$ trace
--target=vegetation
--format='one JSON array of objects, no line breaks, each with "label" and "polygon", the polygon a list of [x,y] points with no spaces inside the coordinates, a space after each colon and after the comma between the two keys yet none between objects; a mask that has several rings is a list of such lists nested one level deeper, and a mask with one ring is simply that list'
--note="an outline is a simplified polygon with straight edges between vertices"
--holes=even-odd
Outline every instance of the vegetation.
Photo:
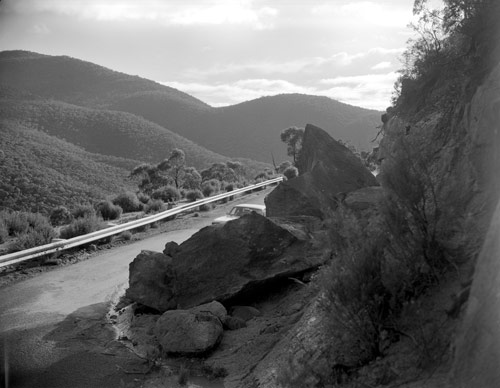
[{"label": "vegetation", "polygon": [[102,229],[104,225],[102,223],[101,219],[95,215],[85,216],[86,217],[76,219],[72,223],[61,229],[60,234],[60,238],[67,239],[90,233],[98,230]]},{"label": "vegetation", "polygon": [[97,214],[103,218],[103,220],[114,220],[119,219],[122,213],[122,209],[119,205],[115,205],[110,201],[102,201],[98,203],[95,206]]},{"label": "vegetation", "polygon": [[[350,211],[341,204],[332,214],[330,229],[331,246],[333,250],[331,263],[323,269],[318,279],[321,310],[325,317],[326,338],[330,338],[326,365],[310,362],[313,355],[306,352],[303,358],[294,359],[280,373],[281,385],[292,387],[340,386],[351,380],[359,379],[348,386],[371,386],[354,373],[359,368],[384,355],[383,343],[393,335],[408,337],[418,353],[435,367],[449,350],[449,336],[443,334],[443,323],[433,322],[431,317],[418,313],[417,305],[436,290],[442,280],[468,260],[474,260],[479,251],[481,232],[474,226],[475,217],[465,211],[474,193],[465,172],[454,174],[441,158],[442,147],[449,147],[449,140],[456,124],[457,112],[463,112],[480,80],[491,67],[494,47],[499,41],[494,34],[500,3],[490,0],[445,0],[445,8],[441,11],[427,10],[425,0],[416,0],[415,12],[421,19],[414,27],[418,34],[417,38],[409,42],[393,105],[382,119],[385,125],[392,116],[407,124],[406,130],[385,132],[382,146],[385,153],[380,178],[385,194],[384,200],[369,214]],[[463,136],[455,133],[452,144],[455,156],[462,148]],[[429,117],[438,117],[438,123],[432,123],[432,134],[426,125],[417,125],[423,119],[429,121]],[[387,385],[392,377],[387,375],[380,384]],[[426,333],[423,327],[433,329],[432,334]],[[406,331],[408,327],[414,330],[411,334]]]},{"label": "vegetation", "polygon": [[137,195],[130,191],[121,193],[111,200],[114,205],[120,206],[123,212],[133,212],[140,211],[144,208],[142,202],[138,199]]},{"label": "vegetation", "polygon": [[304,133],[304,128],[291,127],[290,128],[283,130],[280,135],[280,138],[282,142],[286,143],[287,147],[287,155],[292,157],[293,161],[293,165],[296,165],[300,152],[302,145],[302,141]]}]

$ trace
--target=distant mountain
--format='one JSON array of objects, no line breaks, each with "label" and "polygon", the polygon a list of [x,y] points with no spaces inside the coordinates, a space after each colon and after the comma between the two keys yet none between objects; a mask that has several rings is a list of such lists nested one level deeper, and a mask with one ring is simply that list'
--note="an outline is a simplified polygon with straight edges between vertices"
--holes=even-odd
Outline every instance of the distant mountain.
[{"label": "distant mountain", "polygon": [[0,85],[0,117],[23,123],[33,129],[39,130],[80,147],[89,152],[116,157],[125,158],[138,164],[144,162],[156,163],[169,156],[171,149],[180,148],[184,150],[189,164],[199,169],[206,168],[214,162],[225,162],[228,158],[208,150],[156,124],[129,113],[115,111],[86,108],[54,100],[49,100],[33,97],[19,99],[21,93],[17,93],[10,89],[4,93]]},{"label": "distant mountain", "polygon": [[293,94],[265,97],[228,107],[214,108],[183,92],[142,78],[113,71],[97,65],[68,57],[49,56],[21,51],[7,51],[0,53],[0,83],[36,95],[86,107],[127,112],[147,119],[217,153],[230,157],[242,157],[270,163],[272,153],[278,163],[286,158],[286,148],[279,138],[280,132],[290,126],[304,127],[308,122],[322,128],[335,138],[350,142],[359,149],[371,149],[370,140],[375,137],[380,119],[380,112],[352,106],[324,97]]}]

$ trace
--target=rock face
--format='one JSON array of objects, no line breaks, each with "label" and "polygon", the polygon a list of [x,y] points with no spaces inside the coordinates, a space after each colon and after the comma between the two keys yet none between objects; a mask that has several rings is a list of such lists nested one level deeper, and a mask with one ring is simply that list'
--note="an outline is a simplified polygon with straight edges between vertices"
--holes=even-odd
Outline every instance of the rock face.
[{"label": "rock face", "polygon": [[168,354],[185,355],[193,355],[205,353],[215,347],[220,341],[223,331],[223,326],[219,319],[214,315],[208,312],[195,311],[191,310],[171,310],[164,313],[156,323],[155,330],[155,334],[160,344],[162,351]]},{"label": "rock face", "polygon": [[177,303],[175,299],[175,274],[172,265],[172,258],[159,252],[147,251],[143,251],[129,264],[129,287],[126,292],[126,297],[134,301],[155,309],[161,311],[165,311],[176,307]]},{"label": "rock face", "polygon": [[324,218],[328,215],[329,209],[334,208],[338,200],[338,194],[347,193],[368,186],[378,186],[377,180],[351,151],[328,135],[325,131],[308,123],[305,129],[301,152],[298,167],[300,176],[281,183],[266,199],[266,207],[267,215],[271,217],[283,217],[304,215]]},{"label": "rock face", "polygon": [[498,365],[500,358],[500,201],[478,261],[465,316],[456,343],[455,361],[453,371],[454,387],[500,387],[500,369]]},{"label": "rock face", "polygon": [[[204,228],[180,245],[168,244],[164,254],[151,252],[143,252],[130,264],[130,285],[127,295],[130,299],[163,312],[175,308],[186,309],[215,300],[224,301],[239,295],[248,295],[259,296],[268,284],[279,279],[297,275],[320,266],[329,256],[329,252],[320,245],[301,239],[291,232],[265,217],[253,213],[222,225]],[[171,256],[166,256],[167,251]]]}]

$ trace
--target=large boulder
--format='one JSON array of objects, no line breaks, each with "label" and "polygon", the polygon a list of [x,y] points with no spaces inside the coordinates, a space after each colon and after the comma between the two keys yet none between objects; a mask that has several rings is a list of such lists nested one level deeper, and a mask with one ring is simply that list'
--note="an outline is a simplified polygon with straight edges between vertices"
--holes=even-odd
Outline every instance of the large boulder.
[{"label": "large boulder", "polygon": [[[127,295],[130,299],[163,312],[174,308],[187,309],[216,300],[224,302],[249,296],[256,297],[266,292],[266,287],[277,281],[291,277],[296,277],[323,264],[329,256],[329,251],[318,241],[324,237],[317,233],[299,233],[288,230],[293,226],[282,227],[270,219],[255,213],[251,213],[226,224],[207,227],[202,229],[180,245],[168,244],[164,253],[143,252],[130,264],[130,285]],[[225,315],[224,311],[218,312],[213,314]]]},{"label": "large boulder", "polygon": [[307,257],[306,250],[307,242],[299,240],[291,233],[265,217],[253,213],[222,225],[204,228],[180,245],[172,260],[177,275],[176,298],[179,308],[188,308],[214,300],[224,301],[242,293],[260,293],[259,289],[268,281],[281,277],[292,276],[320,264],[317,258]]},{"label": "large boulder", "polygon": [[175,287],[175,273],[172,264],[172,258],[159,252],[149,251],[143,251],[129,264],[129,287],[126,292],[126,297],[134,301],[155,309],[159,311],[165,311],[169,309],[176,308],[177,304],[175,298],[176,292]]},{"label": "large boulder", "polygon": [[188,356],[202,354],[207,352],[214,348],[219,342],[223,333],[223,327],[221,322],[217,316],[208,312],[189,310],[171,310],[166,312],[160,317],[156,323],[154,331],[163,352],[167,354],[184,355]]},{"label": "large boulder", "polygon": [[275,190],[265,198],[267,215],[273,217],[283,217],[305,215],[326,218],[332,208],[336,206],[340,198],[347,193],[368,186],[378,186],[377,180],[355,155],[346,147],[331,137],[323,130],[308,123],[305,129],[298,166],[299,176],[281,183]]}]

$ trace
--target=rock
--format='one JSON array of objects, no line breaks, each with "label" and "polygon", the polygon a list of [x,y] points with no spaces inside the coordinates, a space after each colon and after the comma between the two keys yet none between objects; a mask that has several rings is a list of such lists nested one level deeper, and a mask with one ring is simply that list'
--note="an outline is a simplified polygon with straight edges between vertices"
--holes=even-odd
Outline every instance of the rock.
[{"label": "rock", "polygon": [[384,193],[383,188],[379,186],[371,187],[367,187],[357,190],[351,192],[346,195],[342,203],[350,209],[355,211],[362,212],[369,210],[373,210],[377,208],[379,203],[384,197]]},{"label": "rock", "polygon": [[191,308],[189,311],[196,312],[200,312],[209,313],[217,317],[221,322],[222,323],[224,323],[227,317],[227,311],[225,307],[220,303],[216,301],[212,301],[212,302]]},{"label": "rock", "polygon": [[172,258],[161,253],[150,251],[143,251],[129,264],[129,287],[126,292],[126,297],[129,299],[162,312],[176,307],[177,303],[175,297],[176,292],[175,285],[175,273],[172,264]]},{"label": "rock", "polygon": [[308,123],[305,129],[301,152],[298,165],[299,176],[283,182],[267,196],[265,201],[267,215],[271,217],[282,217],[303,215],[324,218],[328,216],[330,209],[335,208],[338,201],[337,194],[350,192],[368,186],[378,186],[378,182],[370,172],[350,150],[332,138],[323,130]]},{"label": "rock", "polygon": [[162,351],[167,354],[183,355],[190,356],[203,354],[213,349],[220,341],[223,331],[223,326],[219,319],[211,313],[183,310],[172,310],[164,313],[158,320],[155,327],[155,334],[160,344]]},{"label": "rock", "polygon": [[[323,237],[314,233],[308,227],[298,234],[304,237],[299,239],[296,235],[268,218],[252,213],[218,227],[205,227],[177,247],[171,244],[165,249],[170,255],[149,252],[140,254],[130,266],[130,286],[126,296],[134,301],[154,308],[162,312],[176,308],[187,309],[216,300],[225,303],[236,297],[258,297],[266,292],[266,286],[281,279],[300,276],[307,271],[316,269],[328,259],[329,253],[319,241]],[[311,221],[310,228],[317,224]]]},{"label": "rock", "polygon": [[228,330],[237,330],[241,328],[243,328],[247,326],[246,321],[240,318],[231,316],[227,316],[227,317],[224,323],[224,328]]},{"label": "rock", "polygon": [[257,309],[253,307],[249,306],[234,306],[232,309],[231,316],[238,318],[246,322],[255,317],[261,315],[261,312]]},{"label": "rock", "polygon": [[500,387],[500,370],[497,365],[500,358],[500,270],[500,202],[499,202],[486,238],[477,262],[465,316],[458,332],[455,348],[455,355],[452,373],[454,387]]},{"label": "rock", "polygon": [[163,252],[165,255],[173,257],[178,251],[179,250],[179,246],[176,242],[172,241],[169,241],[165,246],[165,248]]}]

